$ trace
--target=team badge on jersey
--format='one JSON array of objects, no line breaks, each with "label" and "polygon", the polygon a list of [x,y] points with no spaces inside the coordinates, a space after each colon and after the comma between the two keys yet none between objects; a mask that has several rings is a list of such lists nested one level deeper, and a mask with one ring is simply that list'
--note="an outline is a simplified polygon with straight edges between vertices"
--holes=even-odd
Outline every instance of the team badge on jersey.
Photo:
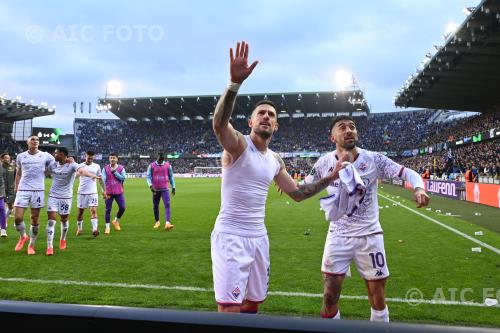
[{"label": "team badge on jersey", "polygon": [[359,166],[359,168],[361,171],[365,171],[367,167],[367,163],[366,165],[363,161]]},{"label": "team badge on jersey", "polygon": [[240,287],[236,287],[232,292],[233,297],[236,299],[238,298],[241,293],[240,289],[238,288]]}]

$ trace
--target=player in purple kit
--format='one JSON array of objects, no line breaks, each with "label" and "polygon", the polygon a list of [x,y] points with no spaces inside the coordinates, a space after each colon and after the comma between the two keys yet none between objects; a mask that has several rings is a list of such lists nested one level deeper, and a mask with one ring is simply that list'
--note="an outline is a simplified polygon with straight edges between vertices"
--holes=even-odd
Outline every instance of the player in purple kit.
[{"label": "player in purple kit", "polygon": [[151,163],[148,167],[147,172],[147,177],[146,179],[149,187],[153,193],[153,208],[155,219],[155,223],[154,228],[157,229],[160,227],[159,207],[160,199],[162,199],[164,204],[166,220],[165,230],[169,231],[175,226],[170,223],[170,200],[168,183],[170,182],[172,189],[172,195],[176,194],[175,183],[173,177],[173,172],[172,167],[164,158],[164,153],[159,153],[156,161]]},{"label": "player in purple kit", "polygon": [[118,164],[118,155],[115,153],[110,153],[109,158],[110,163],[103,168],[101,173],[105,186],[106,197],[105,204],[106,209],[105,214],[105,220],[106,224],[105,229],[105,234],[110,234],[110,217],[113,200],[116,200],[119,208],[117,213],[112,222],[116,231],[120,231],[121,227],[119,221],[123,214],[126,208],[125,204],[123,183],[124,183],[126,176],[125,168],[121,165]]},{"label": "player in purple kit", "polygon": [[1,237],[5,237],[7,236],[6,231],[6,220],[7,216],[5,210],[5,200],[4,200],[6,196],[5,185],[4,177],[3,176],[4,173],[4,169],[1,162],[0,165],[0,235]]}]

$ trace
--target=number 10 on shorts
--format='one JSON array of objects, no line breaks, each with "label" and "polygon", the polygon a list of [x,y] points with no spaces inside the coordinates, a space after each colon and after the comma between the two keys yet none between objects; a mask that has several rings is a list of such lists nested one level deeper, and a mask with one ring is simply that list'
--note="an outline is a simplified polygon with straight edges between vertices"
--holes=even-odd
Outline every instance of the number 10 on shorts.
[{"label": "number 10 on shorts", "polygon": [[375,253],[369,253],[369,255],[371,259],[373,268],[383,268],[385,265],[385,261],[384,256],[382,252],[379,252]]}]

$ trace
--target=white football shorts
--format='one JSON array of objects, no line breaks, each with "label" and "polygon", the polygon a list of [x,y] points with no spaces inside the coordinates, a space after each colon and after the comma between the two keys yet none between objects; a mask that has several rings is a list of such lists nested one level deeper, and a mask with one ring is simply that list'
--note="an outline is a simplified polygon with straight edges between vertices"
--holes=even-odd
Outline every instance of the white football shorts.
[{"label": "white football shorts", "polygon": [[60,215],[69,215],[69,214],[71,210],[72,203],[72,199],[68,198],[57,198],[49,196],[48,198],[48,202],[47,211],[50,212],[56,212]]},{"label": "white football shorts", "polygon": [[264,301],[267,296],[269,281],[270,266],[269,247],[268,235],[259,237],[245,237],[213,231],[211,237],[211,253],[214,285],[215,297],[217,303],[221,305],[240,305],[246,300],[259,303]]},{"label": "white football shorts", "polygon": [[36,208],[40,208],[44,207],[44,191],[17,191],[16,196],[14,203],[14,207],[28,208],[26,207]]},{"label": "white football shorts", "polygon": [[384,245],[383,234],[375,234],[358,237],[346,237],[338,236],[328,233],[324,249],[322,264],[322,272],[326,274],[337,275],[345,275],[347,272],[352,261],[354,261],[358,271],[363,279],[368,280],[386,279],[389,275]]},{"label": "white football shorts", "polygon": [[77,199],[77,207],[83,209],[91,207],[97,207],[98,205],[98,195],[99,194],[96,193],[92,194],[78,194]]}]

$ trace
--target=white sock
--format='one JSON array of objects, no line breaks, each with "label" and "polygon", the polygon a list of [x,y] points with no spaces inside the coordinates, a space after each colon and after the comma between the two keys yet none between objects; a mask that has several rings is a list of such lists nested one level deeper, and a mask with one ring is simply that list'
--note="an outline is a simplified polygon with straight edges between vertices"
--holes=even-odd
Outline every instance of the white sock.
[{"label": "white sock", "polygon": [[52,248],[53,246],[53,242],[55,230],[55,226],[56,222],[55,220],[48,220],[47,229],[46,227],[47,242],[47,246],[48,248]]},{"label": "white sock", "polygon": [[119,222],[120,219],[117,217],[116,217],[113,219],[117,222]]},{"label": "white sock", "polygon": [[77,226],[78,230],[79,230],[81,231],[83,227],[83,220],[81,221],[77,221]]},{"label": "white sock", "polygon": [[110,228],[110,223],[105,223],[106,228]]},{"label": "white sock", "polygon": [[333,320],[339,320],[340,318],[340,309],[338,309],[336,313],[333,317],[323,316],[322,314],[322,318]]},{"label": "white sock", "polygon": [[167,226],[168,225],[171,224],[170,221],[166,221]]},{"label": "white sock", "polygon": [[63,222],[61,220],[61,240],[66,240],[66,233],[67,235],[69,221]]},{"label": "white sock", "polygon": [[92,230],[94,231],[98,229],[98,220],[96,217],[95,219],[91,219],[92,226]]},{"label": "white sock", "polygon": [[26,235],[25,225],[24,221],[19,224],[17,224],[15,225],[16,231],[18,231],[21,237],[27,236]]},{"label": "white sock", "polygon": [[8,207],[6,210],[5,217],[6,215],[6,219],[8,219],[10,215],[11,211]]},{"label": "white sock", "polygon": [[371,316],[370,321],[383,322],[389,322],[389,313],[387,305],[386,305],[384,309],[379,311],[372,308],[371,309]]},{"label": "white sock", "polygon": [[37,239],[39,227],[38,225],[31,225],[30,230],[30,240],[29,245],[34,247]]}]

